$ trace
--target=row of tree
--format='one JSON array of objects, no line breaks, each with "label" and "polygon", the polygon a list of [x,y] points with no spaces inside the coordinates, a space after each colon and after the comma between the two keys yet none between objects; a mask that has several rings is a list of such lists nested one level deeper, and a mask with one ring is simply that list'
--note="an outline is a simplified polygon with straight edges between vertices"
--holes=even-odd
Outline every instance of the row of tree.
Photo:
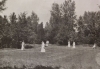
[{"label": "row of tree", "polygon": [[[21,46],[21,42],[24,41],[26,43],[41,43],[44,39],[44,34],[43,23],[42,21],[39,25],[39,18],[35,12],[32,12],[31,15],[27,15],[25,12],[21,13],[18,15],[14,14],[16,13],[14,12],[9,16],[5,16],[7,15],[1,16],[0,17],[0,48],[9,48],[7,47],[14,48],[20,48]],[[0,12],[4,11],[6,8],[5,6],[6,0],[2,0],[1,2],[0,0]]]},{"label": "row of tree", "polygon": [[[63,45],[66,45],[68,42],[69,41],[73,42],[74,41],[78,44],[91,44],[95,43],[99,44],[100,38],[100,32],[99,34],[100,26],[100,11],[94,12],[85,12],[83,16],[81,16],[78,18],[76,18],[75,9],[75,1],[69,0],[65,0],[63,4],[59,5],[60,4],[54,3],[52,4],[52,8],[50,12],[51,14],[51,16],[49,22],[47,22],[45,28],[43,28],[43,23],[42,21],[39,25],[39,18],[36,13],[32,12],[31,15],[27,15],[25,12],[18,15],[17,15],[13,12],[8,18],[6,15],[2,16],[0,16],[0,48],[9,48],[7,47],[14,48],[20,48],[21,42],[24,41],[26,43],[42,43],[40,42],[48,40],[51,41],[49,42],[54,44],[55,43]],[[4,0],[0,2],[0,11],[3,11],[5,8],[5,4],[6,0]]]},{"label": "row of tree", "polygon": [[78,20],[77,19],[78,29],[79,31],[78,36],[80,40],[80,42],[85,43],[91,44],[95,43],[99,44],[100,42],[100,11],[96,11],[98,12],[85,12],[83,16],[80,16]]},{"label": "row of tree", "polygon": [[100,26],[100,11],[92,12],[84,12],[84,15],[83,16],[79,16],[79,18],[76,18],[75,9],[75,2],[71,0],[67,0],[62,4],[60,5],[56,3],[53,3],[52,7],[50,20],[49,23],[46,23],[45,32],[45,37],[52,43],[65,44],[63,45],[67,44],[68,40],[69,41],[73,42],[74,41],[78,44],[91,44],[95,43],[99,44],[100,42],[99,43],[100,39],[100,32],[99,34]]},{"label": "row of tree", "polygon": [[49,41],[53,43],[63,44],[67,44],[68,40],[73,41],[75,41],[75,37],[74,39],[75,34],[75,30],[74,29],[76,20],[75,9],[75,2],[70,0],[66,0],[63,4],[60,5],[56,3],[53,3],[52,7],[50,20],[49,23],[46,24],[46,29],[45,27],[46,34],[44,35],[48,38],[47,39],[51,40]]},{"label": "row of tree", "polygon": [[23,13],[22,13],[17,17],[15,13],[12,13],[7,20],[7,16],[2,17],[1,15],[0,18],[0,44],[1,48],[4,47],[12,47],[10,48],[15,47],[13,48],[17,47],[15,48],[20,48],[21,42],[24,41],[26,43],[39,43],[43,40],[43,36],[41,35],[44,35],[43,31],[44,31],[43,27],[43,23],[39,24],[38,25],[39,20],[38,16],[33,12],[32,13],[30,16],[27,16],[25,12]]}]

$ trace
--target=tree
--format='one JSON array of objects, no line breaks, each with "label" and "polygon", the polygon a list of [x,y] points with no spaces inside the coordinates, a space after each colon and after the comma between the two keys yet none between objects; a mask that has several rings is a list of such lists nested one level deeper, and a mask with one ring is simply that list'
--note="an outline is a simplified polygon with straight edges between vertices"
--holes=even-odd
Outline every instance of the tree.
[{"label": "tree", "polygon": [[44,39],[44,33],[43,22],[42,22],[39,24],[38,25],[37,33],[38,37],[38,41],[36,42],[41,43],[42,41],[46,41]]},{"label": "tree", "polygon": [[46,22],[45,29],[44,27],[45,35],[45,40],[49,40],[51,43],[52,40],[50,36],[51,36],[51,34],[52,28],[50,23]]},{"label": "tree", "polygon": [[37,33],[37,27],[39,20],[38,16],[33,12],[32,13],[31,17],[32,21],[32,22],[34,26],[33,29],[34,27],[34,32]]},{"label": "tree", "polygon": [[57,3],[53,3],[51,12],[50,23],[49,21],[51,28],[52,26],[52,30],[50,34],[51,40],[50,38],[51,41],[49,42],[54,43],[56,42],[56,39],[55,38],[57,34],[59,29],[59,25],[61,21],[61,17],[60,8],[58,4]]},{"label": "tree", "polygon": [[77,21],[78,29],[79,33],[78,31],[78,41],[79,45],[81,43],[88,43],[88,39],[87,38],[89,37],[87,37],[89,33],[89,31],[86,23],[83,16],[80,16]]},{"label": "tree", "polygon": [[4,16],[1,21],[2,21],[0,25],[1,25],[1,30],[0,34],[1,32],[1,36],[0,39],[1,37],[1,42],[0,43],[2,47],[3,48],[9,46],[10,46],[11,40],[9,36],[9,25],[8,21],[7,16],[4,15]]},{"label": "tree", "polygon": [[16,35],[17,23],[17,18],[15,12],[14,12],[9,16],[10,22],[10,34],[13,39],[14,35]]},{"label": "tree", "polygon": [[5,6],[6,0],[2,0],[1,2],[0,0],[0,12],[4,11],[6,8]]},{"label": "tree", "polygon": [[[5,18],[7,17],[5,15],[4,19],[1,15],[0,18],[0,43],[1,45],[1,40],[4,34],[4,27],[5,23],[3,23]],[[2,0],[1,2],[0,0],[0,12],[4,11],[6,9],[5,6],[6,0]],[[6,21],[5,20],[5,22],[6,22]]]},{"label": "tree", "polygon": [[9,36],[8,33],[9,28],[8,27],[9,23],[8,25],[8,20],[6,15],[4,15],[2,23],[2,32],[3,36]]},{"label": "tree", "polygon": [[[75,20],[76,20],[76,15],[75,15],[75,2],[74,1],[69,0],[66,1],[61,5],[61,23],[60,23],[60,29],[57,35],[57,37],[56,37],[59,42],[59,39],[62,39],[62,40],[60,40],[60,42],[61,44],[66,44],[68,40],[74,41],[74,37],[73,36],[75,36],[73,33],[75,33],[75,32],[73,28],[74,28]],[[72,35],[73,34],[73,35]]]},{"label": "tree", "polygon": [[[54,43],[66,44],[68,40],[72,40],[72,38],[74,42],[74,37],[71,36],[75,36],[74,33],[75,33],[74,28],[76,19],[75,10],[75,1],[68,0],[66,1],[61,5],[57,4],[58,3],[53,3],[52,7],[50,20],[48,24],[47,22],[48,26],[47,24],[45,29],[50,29],[48,31],[49,33],[49,35],[48,35],[50,39],[48,40],[52,40],[49,42]],[[46,33],[46,37],[47,35],[48,33]]]},{"label": "tree", "polygon": [[88,35],[87,34],[85,31],[85,36],[86,34],[88,36],[89,42],[90,43],[92,44],[95,43],[96,39],[96,30],[97,32],[96,23],[98,26],[97,21],[96,16],[97,18],[96,13],[97,12],[85,12],[84,17],[83,15],[84,19],[84,23],[85,22],[87,27],[85,28],[88,28],[84,30],[89,32]]},{"label": "tree", "polygon": [[80,39],[79,38],[80,42],[84,43],[93,44],[97,42],[99,40],[97,40],[99,36],[99,32],[98,34],[99,30],[98,32],[100,25],[99,21],[100,22],[99,16],[100,14],[97,12],[84,12],[84,15],[79,17],[78,22],[78,27],[79,25],[78,29],[79,31],[78,35],[80,36],[78,36]]},{"label": "tree", "polygon": [[27,19],[29,30],[30,33],[28,35],[29,37],[28,42],[33,43],[37,43],[37,28],[39,20],[38,15],[37,17],[36,13],[32,12],[31,16],[28,16]]},{"label": "tree", "polygon": [[18,39],[17,35],[18,35],[17,31],[18,27],[17,20],[18,19],[14,11],[9,17],[10,22],[8,23],[10,24],[9,29],[9,33],[10,37],[12,40],[12,42],[10,46],[12,47],[10,48],[17,48],[18,45],[19,47],[18,43]]}]

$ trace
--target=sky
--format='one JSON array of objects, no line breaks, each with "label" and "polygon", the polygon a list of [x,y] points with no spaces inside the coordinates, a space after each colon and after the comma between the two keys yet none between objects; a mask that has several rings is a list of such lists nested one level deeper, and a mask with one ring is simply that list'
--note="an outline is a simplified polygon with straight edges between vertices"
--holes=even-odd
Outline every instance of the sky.
[{"label": "sky", "polygon": [[[0,12],[1,15],[5,15],[9,16],[12,12],[15,12],[17,15],[21,13],[22,12],[27,12],[29,16],[29,13],[30,15],[33,10],[36,14],[37,14],[39,18],[39,22],[43,22],[44,24],[49,21],[50,17],[50,12],[52,5],[52,3],[56,3],[61,4],[66,0],[7,0],[6,5],[7,9],[1,13]],[[84,11],[96,11],[100,10],[98,6],[99,4],[100,6],[100,0],[74,0],[76,4],[76,11],[75,9],[76,15],[80,16],[78,15],[83,15],[84,13]]]}]

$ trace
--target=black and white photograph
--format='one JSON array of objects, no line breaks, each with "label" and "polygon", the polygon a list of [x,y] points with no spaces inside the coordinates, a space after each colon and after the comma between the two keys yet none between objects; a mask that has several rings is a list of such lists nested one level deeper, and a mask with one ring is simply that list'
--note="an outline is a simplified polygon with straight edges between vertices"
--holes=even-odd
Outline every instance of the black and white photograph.
[{"label": "black and white photograph", "polygon": [[0,0],[0,69],[100,69],[100,0]]}]

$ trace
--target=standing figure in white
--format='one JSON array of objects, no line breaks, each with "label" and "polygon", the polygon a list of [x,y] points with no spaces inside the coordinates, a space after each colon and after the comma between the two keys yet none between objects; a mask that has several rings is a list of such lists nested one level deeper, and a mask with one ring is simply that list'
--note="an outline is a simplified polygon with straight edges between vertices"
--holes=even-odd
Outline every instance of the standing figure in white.
[{"label": "standing figure in white", "polygon": [[44,50],[45,45],[43,41],[42,40],[41,51],[41,52],[45,52],[45,48]]},{"label": "standing figure in white", "polygon": [[75,42],[73,42],[73,48],[77,48],[75,46]]},{"label": "standing figure in white", "polygon": [[49,41],[46,41],[46,47],[48,47],[49,43]]},{"label": "standing figure in white", "polygon": [[24,50],[25,42],[24,44],[24,40],[22,43],[21,50]]},{"label": "standing figure in white", "polygon": [[92,48],[95,49],[96,47],[96,45],[95,42]]},{"label": "standing figure in white", "polygon": [[68,47],[70,47],[70,41],[68,41]]}]

